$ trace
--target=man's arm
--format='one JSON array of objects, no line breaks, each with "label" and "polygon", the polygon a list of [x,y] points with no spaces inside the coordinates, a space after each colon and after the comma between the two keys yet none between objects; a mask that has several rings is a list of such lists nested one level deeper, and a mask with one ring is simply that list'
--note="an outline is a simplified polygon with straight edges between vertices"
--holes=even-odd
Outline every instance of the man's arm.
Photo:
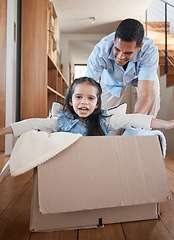
[{"label": "man's arm", "polygon": [[97,81],[98,81],[102,74],[104,68],[106,68],[106,64],[102,57],[98,56],[100,55],[100,49],[96,46],[95,46],[88,59],[86,73],[86,77],[92,78]]},{"label": "man's arm", "polygon": [[154,82],[155,81],[140,80],[142,81],[138,81],[138,98],[134,108],[134,113],[138,113],[145,114],[148,110],[150,106],[151,102],[151,95]]}]

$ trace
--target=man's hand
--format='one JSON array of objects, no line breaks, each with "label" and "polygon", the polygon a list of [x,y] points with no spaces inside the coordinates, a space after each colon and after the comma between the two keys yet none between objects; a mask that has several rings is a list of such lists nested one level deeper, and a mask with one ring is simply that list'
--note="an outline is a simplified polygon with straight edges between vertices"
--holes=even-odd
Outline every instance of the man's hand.
[{"label": "man's hand", "polygon": [[155,81],[140,80],[142,81],[138,81],[138,99],[135,105],[134,109],[134,113],[138,113],[145,114],[148,110],[150,106],[151,102],[151,95],[154,82]]}]

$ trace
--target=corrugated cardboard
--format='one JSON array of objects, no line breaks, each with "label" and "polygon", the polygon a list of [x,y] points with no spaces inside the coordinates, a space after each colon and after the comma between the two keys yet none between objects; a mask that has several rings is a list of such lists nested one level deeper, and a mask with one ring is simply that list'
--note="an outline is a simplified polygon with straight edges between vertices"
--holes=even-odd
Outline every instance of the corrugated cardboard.
[{"label": "corrugated cardboard", "polygon": [[158,216],[158,202],[169,200],[170,193],[159,141],[157,136],[108,136],[106,137],[81,137],[78,141],[62,152],[47,162],[39,166],[35,172],[34,178],[33,195],[31,213],[30,231],[42,231],[95,227],[102,222],[103,224],[157,218]]}]

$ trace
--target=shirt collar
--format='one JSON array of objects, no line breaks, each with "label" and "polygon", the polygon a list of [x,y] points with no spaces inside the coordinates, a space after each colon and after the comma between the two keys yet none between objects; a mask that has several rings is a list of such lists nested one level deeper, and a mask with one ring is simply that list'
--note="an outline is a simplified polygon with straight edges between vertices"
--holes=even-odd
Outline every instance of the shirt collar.
[{"label": "shirt collar", "polygon": [[131,61],[134,62],[138,62],[141,58],[141,50],[137,52]]}]

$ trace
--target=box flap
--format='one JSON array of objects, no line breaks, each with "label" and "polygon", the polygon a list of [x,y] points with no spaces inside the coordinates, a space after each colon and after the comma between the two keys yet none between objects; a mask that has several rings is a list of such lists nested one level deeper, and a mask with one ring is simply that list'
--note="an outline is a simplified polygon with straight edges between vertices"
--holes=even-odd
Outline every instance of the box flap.
[{"label": "box flap", "polygon": [[59,213],[86,210],[143,204],[166,201],[170,193],[160,146],[158,136],[106,136],[104,137],[82,137],[75,143],[52,159],[43,164],[38,167],[39,208],[42,213]]}]

